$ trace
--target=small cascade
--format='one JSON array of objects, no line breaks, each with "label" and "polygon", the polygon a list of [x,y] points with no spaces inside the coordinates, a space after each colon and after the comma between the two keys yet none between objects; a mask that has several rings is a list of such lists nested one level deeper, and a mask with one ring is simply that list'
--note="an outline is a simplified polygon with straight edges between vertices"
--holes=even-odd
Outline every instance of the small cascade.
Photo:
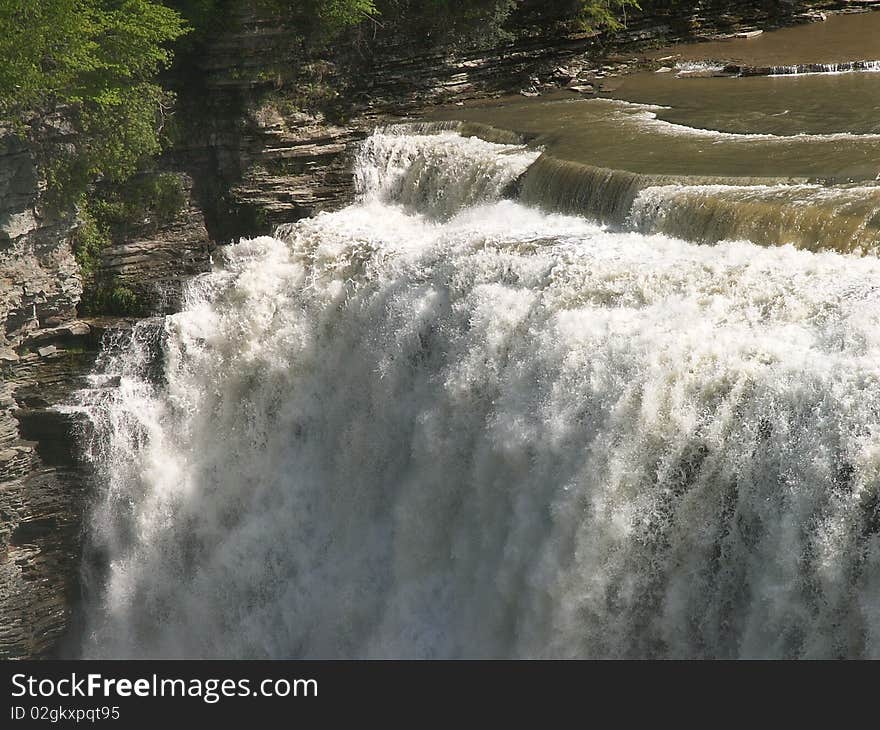
[{"label": "small cascade", "polygon": [[[411,210],[444,220],[469,206],[500,199],[507,188],[537,159],[539,152],[524,145],[516,135],[470,125],[440,124],[405,125],[382,129],[370,136],[360,148],[356,165],[356,187],[364,200],[393,201]],[[505,139],[504,143],[487,141],[475,133]]]},{"label": "small cascade", "polygon": [[813,63],[784,65],[754,66],[734,64],[730,64],[722,68],[720,73],[724,75],[753,76],[780,76],[814,74],[832,74],[862,72],[880,72],[880,60],[860,60],[835,63]]}]

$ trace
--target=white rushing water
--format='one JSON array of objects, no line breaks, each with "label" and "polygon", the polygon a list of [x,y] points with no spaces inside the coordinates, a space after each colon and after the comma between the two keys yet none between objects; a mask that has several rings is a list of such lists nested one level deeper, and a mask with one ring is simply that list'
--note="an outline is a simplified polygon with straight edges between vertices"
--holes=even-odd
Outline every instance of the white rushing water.
[{"label": "white rushing water", "polygon": [[[880,260],[732,242],[702,247],[657,235],[609,231],[584,219],[546,214],[498,197],[535,156],[526,149],[460,138],[450,132],[434,136],[382,133],[368,141],[357,164],[363,202],[292,225],[281,233],[227,247],[217,270],[194,281],[183,311],[158,323],[141,323],[131,345],[107,351],[104,376],[119,377],[118,387],[83,397],[97,428],[88,450],[103,484],[90,520],[91,598],[85,655],[116,657],[880,657]],[[156,379],[155,341],[164,377]]]},{"label": "white rushing water", "polygon": [[678,77],[706,77],[736,74],[738,70],[745,70],[747,75],[787,76],[824,74],[833,75],[845,73],[869,73],[880,72],[880,61],[874,60],[858,60],[833,63],[808,63],[781,65],[755,66],[747,66],[743,67],[736,64],[726,64],[702,61],[680,61],[676,63],[675,67]]}]

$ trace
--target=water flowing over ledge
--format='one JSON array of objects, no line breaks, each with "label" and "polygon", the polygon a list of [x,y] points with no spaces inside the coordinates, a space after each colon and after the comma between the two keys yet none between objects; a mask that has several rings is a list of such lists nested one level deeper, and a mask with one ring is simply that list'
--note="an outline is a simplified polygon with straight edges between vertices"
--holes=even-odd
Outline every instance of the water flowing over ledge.
[{"label": "water flowing over ledge", "polygon": [[[103,375],[119,385],[83,393],[81,404],[96,425],[89,452],[103,483],[90,522],[91,623],[83,651],[90,656],[375,657],[595,657],[880,656],[880,260],[731,241],[702,247],[663,235],[611,230],[584,218],[543,211],[505,197],[528,194],[535,150],[456,136],[450,128],[431,135],[382,131],[365,144],[357,162],[362,202],[228,248],[216,270],[193,281],[182,313],[138,326],[133,338],[106,353]],[[653,191],[623,186],[613,194],[642,199],[638,228],[653,228],[645,199]],[[622,215],[625,206],[608,203],[609,214]]]},{"label": "water flowing over ledge", "polygon": [[880,241],[880,188],[860,186],[827,187],[807,184],[780,184],[760,179],[741,181],[737,184],[709,179],[693,179],[682,183],[682,178],[640,175],[543,158],[529,170],[523,181],[520,194],[523,201],[547,210],[584,215],[615,226],[647,233],[663,233],[697,243],[714,243],[727,240],[747,240],[762,245],[791,245],[810,250],[832,250],[861,253],[875,252]]},{"label": "water flowing over ledge", "polygon": [[874,60],[863,60],[832,63],[815,63],[763,66],[747,66],[736,64],[731,64],[722,68],[722,73],[744,76],[781,76],[815,74],[833,74],[859,72],[880,72],[880,61]]},{"label": "water flowing over ledge", "polygon": [[[561,160],[527,147],[523,135],[475,123],[453,122],[429,122],[391,126],[377,131],[361,147],[356,166],[356,183],[362,199],[403,205],[407,209],[442,221],[475,204],[509,197],[546,211],[583,216],[618,228],[646,233],[662,233],[696,243],[714,243],[727,240],[746,240],[762,245],[792,245],[810,250],[832,249],[841,252],[874,253],[880,243],[880,186],[867,183],[825,185],[803,179],[677,175],[645,175]],[[687,130],[721,138],[726,136],[700,130]]]},{"label": "water flowing over ledge", "polygon": [[833,74],[867,72],[871,73],[880,71],[880,60],[859,60],[830,63],[803,63],[772,65],[751,65],[739,63],[723,63],[707,61],[681,61],[676,63],[675,69],[679,78],[722,76],[787,76],[821,74]]},{"label": "water flowing over ledge", "polygon": [[[356,164],[356,185],[363,201],[377,200],[402,204],[410,210],[443,219],[480,202],[499,199],[539,156],[539,151],[527,148],[524,144],[511,144],[519,135],[476,125],[425,124],[402,126],[379,130],[369,137],[361,147]],[[485,141],[482,136],[503,140],[507,143]]]}]

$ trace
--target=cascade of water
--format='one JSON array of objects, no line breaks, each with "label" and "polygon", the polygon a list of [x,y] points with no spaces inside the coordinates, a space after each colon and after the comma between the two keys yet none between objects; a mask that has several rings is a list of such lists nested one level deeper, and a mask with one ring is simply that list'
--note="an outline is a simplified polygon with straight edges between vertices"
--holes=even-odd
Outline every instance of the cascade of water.
[{"label": "cascade of water", "polygon": [[620,231],[501,199],[537,154],[523,147],[462,138],[449,129],[431,135],[382,131],[367,141],[357,160],[361,202],[224,250],[216,270],[193,281],[182,312],[161,321],[161,377],[157,377],[156,322],[139,325],[131,344],[114,351],[103,369],[119,386],[82,401],[96,425],[89,451],[102,485],[89,523],[94,589],[84,653],[90,656],[362,657],[707,656],[880,656],[880,260],[736,242],[701,247],[653,233],[674,216],[647,212],[648,190],[633,190],[637,232]]}]

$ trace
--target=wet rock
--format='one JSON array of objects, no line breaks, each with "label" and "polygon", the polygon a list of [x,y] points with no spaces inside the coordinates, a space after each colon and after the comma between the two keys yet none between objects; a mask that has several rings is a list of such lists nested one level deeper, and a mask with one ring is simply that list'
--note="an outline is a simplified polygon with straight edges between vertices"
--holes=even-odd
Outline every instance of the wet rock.
[{"label": "wet rock", "polygon": [[575,71],[569,68],[557,66],[550,75],[550,80],[556,83],[562,84],[566,84],[573,80],[578,75]]},{"label": "wet rock", "polygon": [[[114,326],[110,321],[87,322],[78,318],[77,311],[83,285],[70,243],[77,221],[74,210],[49,213],[42,198],[44,187],[29,148],[13,135],[0,129],[0,397],[0,659],[54,656],[71,626],[80,595],[81,531],[83,510],[91,482],[87,466],[79,460],[77,419],[54,408],[80,386],[95,360],[103,333]],[[127,268],[105,250],[104,271],[154,291],[154,284],[181,286],[190,273],[205,269],[210,261],[210,246],[201,212],[191,200],[173,226],[146,239],[127,243],[139,249],[140,263]]]}]

